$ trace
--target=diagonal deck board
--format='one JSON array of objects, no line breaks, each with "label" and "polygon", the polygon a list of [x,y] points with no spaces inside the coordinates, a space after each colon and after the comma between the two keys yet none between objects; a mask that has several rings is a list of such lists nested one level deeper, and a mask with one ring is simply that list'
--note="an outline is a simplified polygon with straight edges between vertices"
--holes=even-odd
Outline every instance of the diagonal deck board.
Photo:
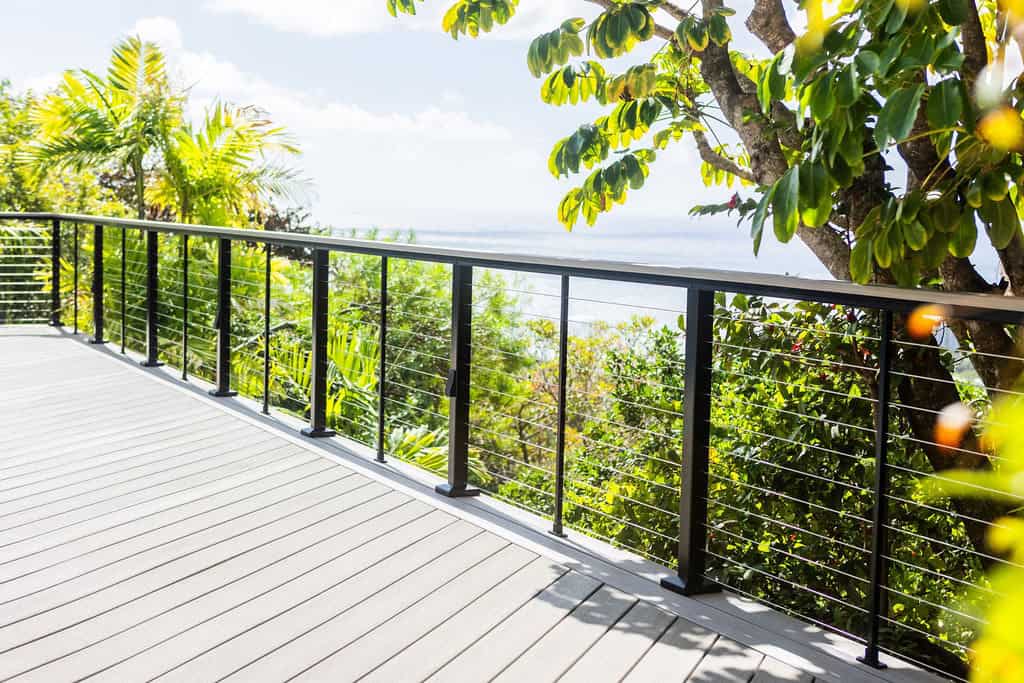
[{"label": "diagonal deck board", "polygon": [[0,412],[6,420],[0,435],[0,680],[209,681],[217,680],[516,681],[812,681],[814,676],[593,576],[566,567],[529,544],[378,477],[198,395],[179,390],[131,365],[45,328],[0,329]]}]

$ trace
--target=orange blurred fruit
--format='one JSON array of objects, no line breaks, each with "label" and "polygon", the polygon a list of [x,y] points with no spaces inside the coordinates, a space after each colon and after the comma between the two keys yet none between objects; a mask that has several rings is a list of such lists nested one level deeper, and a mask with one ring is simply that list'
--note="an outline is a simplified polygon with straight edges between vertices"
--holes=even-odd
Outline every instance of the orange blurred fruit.
[{"label": "orange blurred fruit", "polygon": [[1004,151],[1021,151],[1024,147],[1024,121],[1016,110],[1004,105],[992,110],[984,116],[978,124],[978,132],[981,138],[994,148]]},{"label": "orange blurred fruit", "polygon": [[907,322],[907,331],[913,339],[920,341],[930,338],[935,328],[944,322],[948,313],[945,307],[933,304],[921,306],[914,310]]},{"label": "orange blurred fruit", "polygon": [[973,423],[974,417],[970,409],[962,403],[958,402],[947,406],[941,411],[936,421],[934,433],[934,441],[941,446],[952,448],[959,446]]}]

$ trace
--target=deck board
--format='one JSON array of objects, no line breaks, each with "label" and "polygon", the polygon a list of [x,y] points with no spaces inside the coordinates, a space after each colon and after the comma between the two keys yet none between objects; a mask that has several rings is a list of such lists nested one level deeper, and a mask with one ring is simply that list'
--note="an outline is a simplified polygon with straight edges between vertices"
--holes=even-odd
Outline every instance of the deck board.
[{"label": "deck board", "polygon": [[405,678],[409,680],[424,680],[550,586],[569,571],[543,558],[538,558],[508,578],[494,586],[475,601],[391,655],[360,680],[387,683]]},{"label": "deck board", "polygon": [[718,638],[713,646],[709,649],[696,668],[686,680],[690,683],[710,683],[743,682],[750,681],[757,672],[764,657],[760,652],[744,647],[732,640],[725,638]]},{"label": "deck board", "polygon": [[623,679],[628,683],[642,683],[646,681],[662,681],[666,683],[683,683],[696,668],[704,656],[705,652],[711,648],[719,636],[683,618],[678,618],[652,645],[645,655]]},{"label": "deck board", "polygon": [[811,675],[623,590],[560,563],[534,545],[381,478],[355,464],[345,465],[313,446],[230,410],[205,396],[176,388],[128,362],[44,328],[0,329],[0,406],[6,425],[0,436],[0,678],[22,681],[215,681],[482,681],[699,681],[812,682]]},{"label": "deck board", "polygon": [[570,668],[560,680],[569,683],[588,683],[592,680],[611,677],[618,681],[624,678],[675,620],[673,616],[649,603],[637,602]]}]

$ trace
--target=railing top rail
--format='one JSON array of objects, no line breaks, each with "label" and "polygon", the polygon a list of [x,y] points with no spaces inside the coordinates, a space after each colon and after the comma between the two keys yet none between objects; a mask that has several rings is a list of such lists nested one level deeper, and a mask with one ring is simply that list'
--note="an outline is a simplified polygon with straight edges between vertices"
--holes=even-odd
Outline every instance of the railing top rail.
[{"label": "railing top rail", "polygon": [[352,253],[448,263],[456,263],[499,269],[685,287],[696,287],[723,291],[908,312],[921,305],[934,304],[949,307],[955,317],[991,320],[1011,324],[1024,323],[1024,299],[991,294],[953,293],[924,289],[910,289],[884,285],[860,285],[853,282],[694,267],[687,267],[473,250],[303,234],[50,212],[0,212],[0,221],[59,221],[216,238],[223,238],[311,249],[324,249]]}]

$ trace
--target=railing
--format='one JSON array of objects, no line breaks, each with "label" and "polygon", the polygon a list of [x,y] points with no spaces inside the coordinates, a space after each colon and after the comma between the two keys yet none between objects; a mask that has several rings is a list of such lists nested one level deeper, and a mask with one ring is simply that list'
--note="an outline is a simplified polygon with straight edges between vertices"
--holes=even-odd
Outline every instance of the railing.
[{"label": "railing", "polygon": [[[1014,298],[957,294],[699,269],[521,256],[319,236],[56,214],[0,214],[17,227],[0,228],[0,322],[51,322],[88,330],[94,340],[144,352],[146,366],[168,363],[214,383],[213,396],[242,394],[262,401],[263,411],[278,409],[308,417],[310,438],[342,434],[374,447],[379,462],[392,454],[448,473],[438,492],[448,496],[475,496],[481,489],[552,520],[552,534],[572,527],[678,569],[663,585],[687,596],[727,588],[865,643],[864,664],[877,667],[883,651],[960,678],[981,618],[973,608],[985,597],[984,568],[1007,561],[988,552],[981,538],[997,522],[989,510],[921,494],[917,482],[935,477],[938,461],[999,462],[972,440],[951,449],[935,442],[928,431],[938,407],[963,399],[983,409],[991,397],[1015,393],[1009,386],[986,385],[973,368],[988,362],[1021,363],[1017,355],[983,354],[966,345],[970,325],[1024,323],[1024,301]],[[904,331],[906,315],[923,305],[942,305],[947,319],[930,338],[913,340]],[[308,300],[309,319],[300,319],[280,301]],[[618,324],[601,323],[592,311],[628,312],[611,316]],[[619,286],[625,298],[609,299],[601,291]]]}]

